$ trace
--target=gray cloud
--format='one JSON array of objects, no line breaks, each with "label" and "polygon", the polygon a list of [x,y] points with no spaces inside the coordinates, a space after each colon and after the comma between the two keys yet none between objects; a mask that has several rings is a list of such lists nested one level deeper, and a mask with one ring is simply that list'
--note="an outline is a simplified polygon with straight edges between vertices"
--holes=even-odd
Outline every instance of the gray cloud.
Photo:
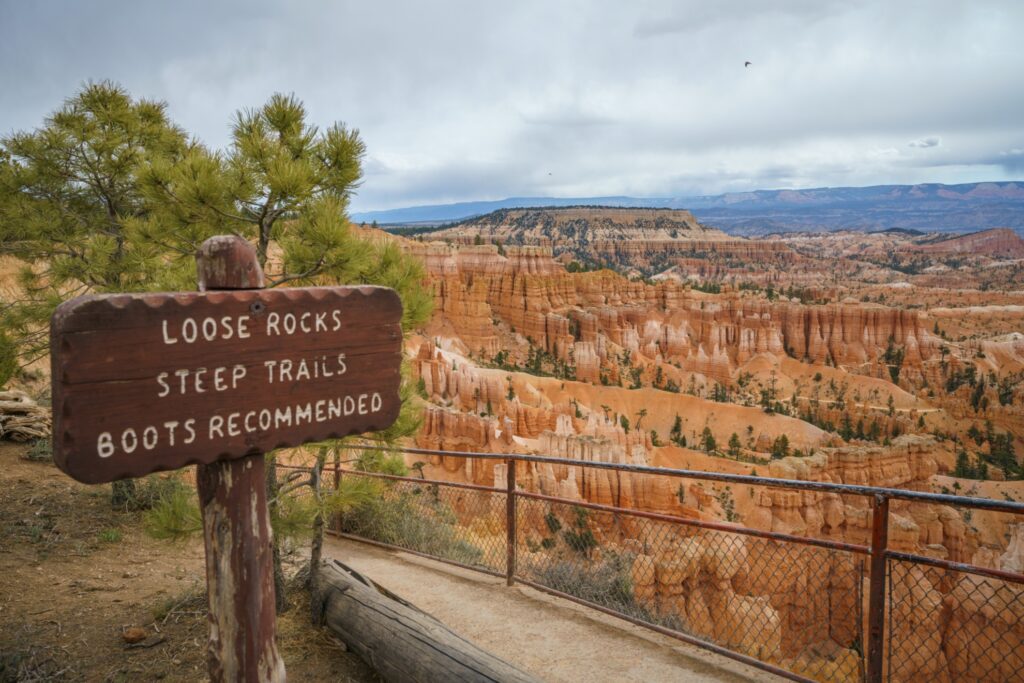
[{"label": "gray cloud", "polygon": [[359,128],[369,148],[365,178],[353,205],[356,210],[521,195],[618,195],[667,196],[774,187],[1007,179],[1022,171],[1024,89],[1017,87],[1024,60],[1016,28],[1024,24],[1024,4],[1016,2],[818,2],[702,1],[485,3],[455,0],[435,2],[207,2],[184,0],[176,3],[68,2],[5,3],[0,15],[6,30],[0,53],[0,133],[35,127],[84,81],[111,78],[138,95],[166,100],[173,119],[214,148],[226,146],[233,111],[261,104],[274,91],[293,92],[307,104],[311,119],[322,126],[340,120]]}]

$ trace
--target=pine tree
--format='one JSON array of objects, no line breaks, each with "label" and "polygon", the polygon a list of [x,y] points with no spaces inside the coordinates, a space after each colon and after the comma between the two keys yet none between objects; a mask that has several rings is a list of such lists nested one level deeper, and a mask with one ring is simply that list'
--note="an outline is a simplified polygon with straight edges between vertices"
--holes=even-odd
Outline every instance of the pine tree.
[{"label": "pine tree", "polygon": [[75,295],[96,292],[142,291],[160,288],[165,280],[194,279],[194,249],[184,257],[155,243],[135,239],[134,229],[151,208],[136,180],[140,168],[147,163],[171,163],[189,152],[185,134],[167,119],[164,104],[131,98],[126,91],[110,82],[90,84],[68,100],[35,131],[16,133],[0,140],[0,254],[12,256],[22,263],[19,279],[20,299],[3,310],[2,326],[15,343],[23,364],[45,356],[48,349],[48,321],[57,304]]},{"label": "pine tree", "polygon": [[731,457],[738,458],[741,452],[742,445],[737,433],[733,432],[728,442],[728,452]]},{"label": "pine tree", "polygon": [[787,457],[789,454],[789,448],[790,446],[788,436],[783,434],[776,438],[771,447],[771,459],[779,459]]},{"label": "pine tree", "polygon": [[717,449],[717,443],[709,427],[704,427],[702,434],[701,443],[704,450],[710,454],[714,453]]},{"label": "pine tree", "polygon": [[[180,158],[188,149],[185,134],[167,119],[164,104],[132,99],[126,91],[108,81],[86,85],[33,132],[20,132],[0,140],[0,252],[22,262],[18,280],[18,299],[0,309],[0,325],[23,366],[43,357],[48,353],[48,322],[56,306],[78,294],[159,289],[162,281],[152,275],[162,273],[163,279],[178,280],[195,271],[191,252],[187,261],[164,252],[157,244],[133,239],[134,227],[150,208],[135,179],[139,168],[146,163]],[[135,486],[131,479],[113,483],[111,502],[114,507],[134,506]]]},{"label": "pine tree", "polygon": [[[0,252],[23,260],[22,300],[4,308],[1,322],[27,361],[46,353],[46,321],[60,301],[80,293],[194,288],[194,253],[205,238],[218,233],[236,233],[253,241],[271,286],[317,284],[375,284],[396,288],[403,302],[402,328],[407,333],[428,318],[432,302],[421,265],[384,236],[362,236],[351,227],[345,214],[349,198],[359,182],[365,148],[357,132],[337,123],[322,131],[307,122],[304,107],[294,96],[275,95],[262,107],[237,113],[230,147],[222,154],[211,152],[166,120],[164,104],[134,100],[119,86],[103,83],[87,86],[34,133],[17,134],[0,141]],[[402,411],[394,426],[369,437],[385,444],[415,431],[421,419],[413,385],[407,379],[401,389]],[[274,521],[279,530],[287,527],[284,493],[278,491],[272,454],[267,483]],[[361,454],[357,467],[396,472],[405,470],[400,458],[378,451]],[[320,503],[319,476],[329,455],[344,447],[343,442],[325,443],[302,485],[311,486]],[[318,535],[329,506],[318,504],[313,523]],[[283,598],[278,561],[278,597]]]},{"label": "pine tree", "polygon": [[[255,242],[258,258],[270,278],[269,286],[368,283],[396,288],[403,302],[403,330],[407,332],[427,319],[431,304],[429,290],[421,285],[425,275],[420,265],[387,239],[360,237],[351,227],[345,214],[350,197],[360,179],[365,147],[357,132],[338,122],[322,131],[307,121],[305,108],[295,96],[276,94],[262,107],[236,113],[231,144],[223,157],[197,147],[175,161],[160,160],[145,167],[140,180],[155,209],[140,226],[140,234],[151,240],[167,234],[186,244],[209,231],[239,233]],[[388,443],[414,432],[419,425],[419,409],[408,386],[403,386],[402,413],[394,426],[370,438]],[[398,473],[404,470],[400,457],[377,451],[360,454],[358,468]],[[267,491],[273,517],[280,519],[282,496],[277,480],[274,454],[269,455]],[[306,481],[319,500],[319,475],[328,454],[344,447],[343,442],[322,447]],[[275,582],[279,611],[285,609],[283,578],[279,557],[279,537],[275,535]],[[317,559],[326,511],[320,507],[315,514],[312,562]],[[272,247],[280,248],[280,256],[272,258]]]},{"label": "pine tree", "polygon": [[670,432],[670,441],[678,446],[685,446],[685,441],[682,435],[682,418],[677,414]]}]

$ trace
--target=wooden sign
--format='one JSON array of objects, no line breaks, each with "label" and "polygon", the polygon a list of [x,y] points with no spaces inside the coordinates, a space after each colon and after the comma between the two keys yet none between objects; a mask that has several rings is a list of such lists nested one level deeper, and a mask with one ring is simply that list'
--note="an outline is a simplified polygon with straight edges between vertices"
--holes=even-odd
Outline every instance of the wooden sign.
[{"label": "wooden sign", "polygon": [[67,474],[85,483],[99,483],[202,463],[237,458],[289,446],[386,428],[396,419],[400,408],[401,302],[393,289],[365,286],[147,294],[90,295],[67,301],[56,310],[51,325],[55,463]]}]

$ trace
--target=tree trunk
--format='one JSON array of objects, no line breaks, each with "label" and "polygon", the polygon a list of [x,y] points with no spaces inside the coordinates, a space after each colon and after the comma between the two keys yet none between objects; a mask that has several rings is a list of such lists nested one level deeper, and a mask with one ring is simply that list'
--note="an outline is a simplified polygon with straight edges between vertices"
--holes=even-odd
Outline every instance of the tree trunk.
[{"label": "tree trunk", "polygon": [[320,565],[318,572],[321,591],[312,598],[322,604],[323,619],[326,626],[389,682],[422,681],[529,683],[537,680],[459,636],[433,617],[383,589],[340,562],[332,561]]},{"label": "tree trunk", "polygon": [[[327,448],[320,448],[311,475],[311,485],[318,508],[313,524],[313,534],[311,542],[311,549],[307,589],[309,589],[311,596],[319,594],[319,576],[315,569],[321,565],[324,530],[324,508],[321,493],[322,472],[326,461]],[[322,603],[317,600],[310,600],[311,616],[314,625],[320,624],[322,619]]]},{"label": "tree trunk", "polygon": [[[275,610],[278,615],[284,612],[291,606],[287,599],[285,581],[280,552],[280,542],[276,533],[272,540],[272,556],[273,578],[275,597]],[[271,519],[276,515],[278,505],[276,501],[279,489],[277,477],[276,456],[272,454],[266,457],[266,468],[265,481],[266,497],[268,501],[268,508]]]}]

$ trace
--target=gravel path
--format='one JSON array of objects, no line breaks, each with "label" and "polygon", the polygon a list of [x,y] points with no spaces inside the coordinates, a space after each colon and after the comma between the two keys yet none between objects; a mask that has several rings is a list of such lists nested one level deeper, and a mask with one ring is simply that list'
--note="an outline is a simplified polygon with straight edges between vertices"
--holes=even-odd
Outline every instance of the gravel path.
[{"label": "gravel path", "polygon": [[556,598],[524,586],[506,587],[503,580],[400,552],[381,549],[367,544],[328,537],[324,554],[347,564],[437,618],[456,631],[487,650],[546,681],[571,683],[690,681],[776,681],[774,676],[562,599]]}]

